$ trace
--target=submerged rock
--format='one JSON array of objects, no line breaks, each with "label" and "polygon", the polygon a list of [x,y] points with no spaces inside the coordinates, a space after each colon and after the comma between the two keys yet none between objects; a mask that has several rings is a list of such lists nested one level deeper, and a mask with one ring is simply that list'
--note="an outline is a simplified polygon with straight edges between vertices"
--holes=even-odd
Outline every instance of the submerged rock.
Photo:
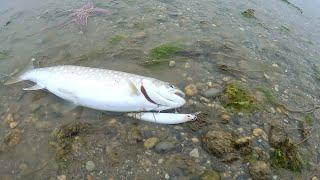
[{"label": "submerged rock", "polygon": [[201,174],[200,179],[203,180],[219,180],[221,179],[220,175],[217,171],[211,170],[206,170]]},{"label": "submerged rock", "polygon": [[146,149],[150,149],[154,147],[159,140],[159,139],[155,137],[152,137],[148,139],[144,142],[144,146]]},{"label": "submerged rock", "polygon": [[213,98],[219,95],[223,92],[223,88],[219,86],[218,86],[211,88],[207,90],[203,93],[204,96],[208,98],[212,97]]},{"label": "submerged rock", "polygon": [[158,153],[166,153],[174,149],[175,147],[175,145],[171,142],[165,141],[163,141],[159,143],[155,146],[155,151]]},{"label": "submerged rock", "polygon": [[202,137],[201,142],[202,140],[202,145],[206,151],[218,157],[223,157],[227,154],[229,153],[233,153],[235,151],[234,146],[234,142],[232,134],[228,132],[220,131],[209,131]]},{"label": "submerged rock", "polygon": [[254,162],[249,165],[249,172],[251,176],[254,180],[259,180],[257,179],[261,180],[270,179],[269,175],[270,171],[270,169],[267,163],[263,161],[256,161],[258,162]]},{"label": "submerged rock", "polygon": [[188,84],[190,85],[186,86],[184,90],[187,96],[194,96],[198,93],[197,86],[193,84]]},{"label": "submerged rock", "polygon": [[95,165],[93,161],[87,161],[85,166],[87,167],[85,168],[89,171],[93,171],[95,169]]}]

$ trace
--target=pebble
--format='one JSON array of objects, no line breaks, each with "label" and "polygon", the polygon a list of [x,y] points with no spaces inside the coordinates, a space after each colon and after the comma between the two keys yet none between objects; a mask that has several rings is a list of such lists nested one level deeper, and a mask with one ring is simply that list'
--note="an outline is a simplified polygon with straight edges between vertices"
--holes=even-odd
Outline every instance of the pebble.
[{"label": "pebble", "polygon": [[169,62],[169,67],[175,67],[176,63],[176,62],[172,60],[170,61]]},{"label": "pebble", "polygon": [[204,97],[200,97],[199,99],[201,102],[208,103],[210,102],[210,100]]},{"label": "pebble", "polygon": [[86,169],[89,171],[93,171],[95,169],[95,165],[93,161],[87,161],[86,164]]},{"label": "pebble", "polygon": [[166,153],[174,149],[175,147],[176,146],[172,143],[167,141],[163,141],[159,143],[155,146],[155,151],[158,153]]},{"label": "pebble", "polygon": [[191,65],[187,62],[186,62],[184,67],[187,69],[191,67]]},{"label": "pebble", "polygon": [[199,143],[200,142],[198,138],[194,137],[191,139],[193,143]]},{"label": "pebble", "polygon": [[318,180],[317,176],[314,176],[310,179],[313,180]]},{"label": "pebble", "polygon": [[203,93],[204,96],[208,98],[211,97],[215,97],[219,95],[223,92],[223,88],[221,87],[215,87],[211,88],[207,90]]},{"label": "pebble", "polygon": [[200,157],[198,148],[194,148],[192,151],[191,150],[189,154],[191,157],[198,158]]},{"label": "pebble", "polygon": [[235,144],[239,146],[245,146],[249,144],[251,140],[251,137],[242,137],[240,138],[236,140],[235,139]]},{"label": "pebble", "polygon": [[279,90],[279,85],[275,85],[274,88],[277,93]]},{"label": "pebble", "polygon": [[57,175],[57,180],[66,180],[66,175],[59,175],[58,177]]},{"label": "pebble", "polygon": [[10,112],[4,119],[4,122],[7,124],[11,124],[9,123],[14,122],[13,116]]},{"label": "pebble", "polygon": [[226,82],[230,81],[232,79],[228,76],[225,76],[225,78],[224,76],[222,80]]},{"label": "pebble", "polygon": [[155,137],[152,137],[148,139],[144,142],[144,146],[146,149],[150,149],[154,147],[159,140],[159,139]]},{"label": "pebble", "polygon": [[169,179],[170,178],[169,174],[166,173],[165,175],[165,179]]},{"label": "pebble", "polygon": [[16,128],[18,124],[17,122],[11,122],[9,125],[11,129]]},{"label": "pebble", "polygon": [[188,84],[190,85],[186,86],[184,90],[186,95],[189,96],[195,96],[198,92],[196,85],[192,84]]},{"label": "pebble", "polygon": [[255,162],[249,165],[249,172],[252,178],[255,179],[269,179],[268,176],[268,175],[270,171],[270,169],[266,162],[262,161],[258,161],[256,162]]},{"label": "pebble", "polygon": [[224,122],[225,124],[230,122],[231,117],[227,114],[222,114],[221,116],[223,124]]},{"label": "pebble", "polygon": [[255,128],[253,131],[253,135],[257,137],[258,137],[264,134],[264,131],[260,128]]}]

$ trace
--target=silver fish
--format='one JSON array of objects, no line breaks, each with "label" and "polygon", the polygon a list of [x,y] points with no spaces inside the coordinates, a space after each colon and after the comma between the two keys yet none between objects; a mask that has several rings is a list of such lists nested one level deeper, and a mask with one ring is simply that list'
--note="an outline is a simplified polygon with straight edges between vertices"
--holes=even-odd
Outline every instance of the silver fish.
[{"label": "silver fish", "polygon": [[159,111],[177,108],[185,104],[184,93],[174,86],[166,82],[152,78],[118,71],[78,66],[65,65],[61,66],[57,66],[33,69],[31,69],[19,74],[16,78],[9,81],[5,84],[10,84],[26,80],[32,81],[36,85],[23,90],[31,90],[46,89],[61,98],[71,102],[77,105],[105,111],[128,112],[153,111]]}]

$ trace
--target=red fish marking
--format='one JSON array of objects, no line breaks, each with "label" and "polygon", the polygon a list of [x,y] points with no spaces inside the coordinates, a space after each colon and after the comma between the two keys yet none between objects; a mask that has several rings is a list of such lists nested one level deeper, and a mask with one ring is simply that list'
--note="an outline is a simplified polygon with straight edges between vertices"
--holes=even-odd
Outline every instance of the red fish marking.
[{"label": "red fish marking", "polygon": [[160,104],[158,104],[151,99],[147,93],[146,90],[142,84],[140,88],[140,89],[145,98],[151,103],[158,105]]}]

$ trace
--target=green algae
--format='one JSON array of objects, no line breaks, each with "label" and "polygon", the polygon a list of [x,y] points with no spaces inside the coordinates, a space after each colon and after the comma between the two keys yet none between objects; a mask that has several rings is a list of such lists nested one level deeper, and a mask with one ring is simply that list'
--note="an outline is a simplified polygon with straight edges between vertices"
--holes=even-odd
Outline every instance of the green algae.
[{"label": "green algae", "polygon": [[162,59],[166,59],[174,57],[178,52],[182,50],[181,46],[173,44],[164,44],[150,50],[150,51],[149,55],[151,59],[158,59],[156,60]]},{"label": "green algae", "polygon": [[305,114],[304,115],[304,121],[307,125],[311,126],[313,123],[313,118],[311,114],[312,113],[307,113]]},{"label": "green algae", "polygon": [[255,10],[253,9],[248,9],[246,10],[241,13],[244,17],[249,18],[255,18],[255,14],[254,16]]},{"label": "green algae", "polygon": [[109,41],[109,45],[110,43],[113,47],[114,46],[118,44],[127,37],[121,34],[117,34],[119,35],[116,35],[110,38]]},{"label": "green algae", "polygon": [[227,86],[222,96],[221,97],[222,105],[226,107],[233,108],[238,110],[247,111],[251,111],[255,110],[257,106],[256,105],[257,103],[255,99],[250,93],[249,91],[244,88],[241,87],[234,84],[231,84]]},{"label": "green algae", "polygon": [[287,169],[292,171],[296,171],[300,172],[302,170],[303,166],[303,161],[298,151],[298,147],[288,138],[286,140],[276,145],[275,149],[273,153],[272,152],[270,157],[271,159],[271,165],[276,168],[282,168]]},{"label": "green algae", "polygon": [[9,54],[9,52],[5,50],[0,50],[0,60],[3,59],[7,58]]}]

